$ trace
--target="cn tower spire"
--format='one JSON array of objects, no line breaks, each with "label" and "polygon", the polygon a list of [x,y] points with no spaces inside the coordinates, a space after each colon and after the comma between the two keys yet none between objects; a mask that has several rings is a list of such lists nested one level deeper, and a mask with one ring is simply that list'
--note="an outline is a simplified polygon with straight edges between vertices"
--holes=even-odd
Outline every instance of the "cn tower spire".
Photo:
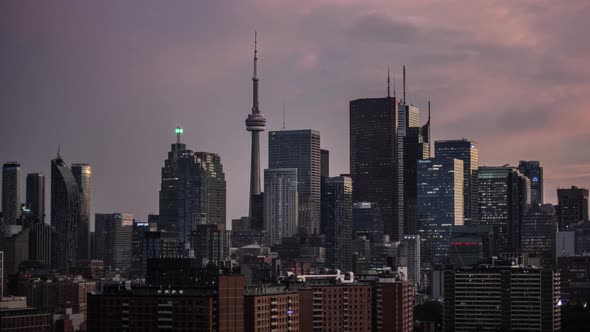
[{"label": "cn tower spire", "polygon": [[260,132],[265,131],[266,120],[259,108],[259,85],[259,79],[257,73],[258,52],[257,47],[257,32],[255,30],[253,69],[253,75],[252,79],[253,85],[253,97],[252,112],[248,116],[245,122],[248,131],[252,132],[251,155],[250,193],[249,198],[249,217],[252,218],[253,208],[253,196],[259,195],[261,192],[260,165]]}]

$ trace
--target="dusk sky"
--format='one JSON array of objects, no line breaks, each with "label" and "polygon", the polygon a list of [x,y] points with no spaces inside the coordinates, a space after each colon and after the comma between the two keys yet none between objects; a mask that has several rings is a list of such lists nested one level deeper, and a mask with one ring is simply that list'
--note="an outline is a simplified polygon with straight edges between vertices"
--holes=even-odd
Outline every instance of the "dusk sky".
[{"label": "dusk sky", "polygon": [[[267,116],[267,131],[282,128],[282,104],[286,104],[286,129],[312,128],[320,131],[322,148],[330,150],[331,175],[349,172],[349,100],[385,96],[387,67],[395,72],[399,96],[402,64],[408,69],[408,101],[420,107],[425,121],[427,100],[432,100],[432,131],[434,140],[468,138],[479,142],[480,165],[517,165],[519,160],[541,160],[545,173],[545,198],[556,204],[556,186],[590,186],[590,42],[590,0],[560,2],[540,0],[520,1],[307,0],[293,1],[268,0],[186,1],[43,1],[3,0],[0,6],[0,162],[20,161],[24,179],[27,172],[45,172],[48,197],[50,193],[50,163],[61,143],[61,154],[67,163],[85,162],[93,165],[93,213],[128,212],[145,221],[148,213],[158,213],[160,170],[175,138],[174,129],[178,124],[184,128],[183,142],[192,150],[219,153],[227,176],[227,221],[248,214],[250,136],[243,123],[252,106],[252,58],[254,30],[258,30],[261,111]],[[267,168],[267,132],[262,134],[261,166]]]}]

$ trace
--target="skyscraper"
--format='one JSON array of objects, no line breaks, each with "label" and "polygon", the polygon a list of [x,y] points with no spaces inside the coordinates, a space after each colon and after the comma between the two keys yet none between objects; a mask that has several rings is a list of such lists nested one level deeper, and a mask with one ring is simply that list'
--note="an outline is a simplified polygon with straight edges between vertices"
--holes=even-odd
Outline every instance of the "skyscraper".
[{"label": "skyscraper", "polygon": [[17,162],[8,162],[3,165],[2,186],[2,213],[5,225],[16,225],[21,213],[22,172],[20,166]]},{"label": "skyscraper", "polygon": [[340,269],[346,271],[352,271],[352,255],[351,251],[352,231],[352,179],[347,175],[340,175],[342,176],[330,177],[325,180],[325,190],[322,202],[321,233],[325,236],[326,258],[326,267],[331,268]]},{"label": "skyscraper", "polygon": [[104,261],[104,265],[113,271],[126,272],[131,268],[133,227],[133,215],[124,213],[106,213],[108,214],[97,213],[95,216],[96,227],[95,234],[96,241],[95,245],[97,246],[94,250],[97,256],[96,258]]},{"label": "skyscraper", "polygon": [[177,128],[177,143],[172,145],[172,150],[162,169],[162,186],[160,192],[160,213],[158,225],[160,230],[172,232],[177,232],[181,240],[185,243],[190,243],[188,237],[198,224],[226,224],[226,187],[225,176],[219,155],[207,152],[196,152],[186,149],[185,145],[180,143],[180,135],[183,129]]},{"label": "skyscraper", "polygon": [[288,168],[286,169],[266,169],[264,172],[264,190],[265,194],[264,215],[264,228],[267,232],[270,244],[280,243],[283,237],[290,237],[296,234],[298,229],[298,201],[297,178],[297,168]]},{"label": "skyscraper", "polygon": [[51,225],[54,230],[52,241],[52,260],[53,267],[60,271],[67,271],[75,264],[78,251],[78,238],[80,211],[80,192],[78,188],[76,180],[70,169],[59,154],[51,162]]},{"label": "skyscraper", "polygon": [[423,263],[443,263],[448,254],[453,234],[454,225],[463,225],[463,161],[452,158],[433,158],[418,161],[417,209],[418,213],[418,232],[420,234],[421,246],[420,252]]},{"label": "skyscraper", "polygon": [[498,255],[503,252],[517,252],[520,248],[520,225],[526,204],[530,203],[529,192],[530,194],[530,181],[519,172],[516,168],[509,166],[483,166],[478,169],[479,187],[479,192],[480,224],[492,225],[495,229],[496,236],[494,255]]},{"label": "skyscraper", "polygon": [[256,32],[255,35],[254,63],[254,70],[252,79],[253,83],[253,100],[252,113],[248,115],[246,122],[246,129],[252,133],[251,152],[250,194],[249,199],[249,216],[251,219],[254,215],[254,200],[253,196],[260,195],[261,191],[260,176],[260,132],[265,130],[266,120],[263,113],[259,109],[258,87],[259,79],[257,76],[257,63],[258,59],[257,54],[257,45]]},{"label": "skyscraper", "polygon": [[404,225],[399,223],[397,216],[398,177],[397,160],[398,138],[397,134],[398,122],[398,98],[389,96],[389,92],[387,97],[381,98],[358,99],[350,102],[350,170],[354,188],[353,195],[353,202],[367,202],[376,203],[380,209],[384,225],[384,231],[394,240],[400,239],[403,234]]},{"label": "skyscraper", "polygon": [[558,216],[559,230],[564,231],[569,229],[581,221],[589,220],[588,203],[589,190],[586,188],[581,188],[574,186],[570,188],[557,188],[558,202]]},{"label": "skyscraper", "polygon": [[320,182],[320,132],[313,130],[306,129],[302,130],[291,130],[269,131],[269,169],[296,168],[298,180],[297,187],[299,199],[298,200],[298,208],[299,228],[306,231],[309,234],[319,234],[320,222],[320,207],[321,203]]},{"label": "skyscraper", "polygon": [[531,204],[525,210],[521,226],[521,249],[523,254],[528,254],[529,258],[529,264],[535,260],[537,264],[531,264],[552,270],[556,265],[556,247],[557,219],[555,211],[552,204]]},{"label": "skyscraper", "polygon": [[398,143],[398,224],[404,224],[404,234],[417,234],[417,211],[416,207],[417,183],[417,161],[430,158],[430,109],[429,112],[428,122],[423,126],[419,128],[419,110],[415,105],[399,104]]},{"label": "skyscraper", "polygon": [[531,183],[531,204],[544,204],[543,195],[543,167],[540,166],[540,161],[526,161],[520,160],[518,169],[521,173],[530,179]]},{"label": "skyscraper", "polygon": [[44,222],[45,216],[45,176],[41,173],[31,173],[27,175],[26,182],[26,203],[30,208],[32,214],[36,217],[42,222]]},{"label": "skyscraper", "polygon": [[176,143],[171,145],[171,151],[168,152],[168,157],[165,161],[164,167],[161,170],[161,188],[159,194],[159,210],[158,229],[169,232],[176,232],[178,220],[177,216],[178,212],[177,205],[177,188],[179,185],[179,180],[177,175],[178,171],[178,160],[180,156],[186,152],[186,145],[180,141],[181,135],[183,132],[182,128],[178,127],[175,130],[177,138]]},{"label": "skyscraper", "polygon": [[92,172],[90,164],[72,164],[71,169],[77,183],[80,194],[80,214],[78,234],[78,259],[90,259],[90,240],[91,218],[91,178]]},{"label": "skyscraper", "polygon": [[479,214],[478,169],[479,158],[477,142],[465,138],[457,140],[435,141],[435,153],[437,157],[455,158],[463,161],[464,169],[464,223],[467,225],[473,223],[477,223],[479,219]]}]

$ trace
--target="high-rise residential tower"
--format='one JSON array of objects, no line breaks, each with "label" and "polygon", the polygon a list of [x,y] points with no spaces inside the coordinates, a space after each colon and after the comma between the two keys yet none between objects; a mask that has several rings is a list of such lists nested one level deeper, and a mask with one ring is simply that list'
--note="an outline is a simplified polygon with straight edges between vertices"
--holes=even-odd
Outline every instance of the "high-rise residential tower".
[{"label": "high-rise residential tower", "polygon": [[22,174],[19,162],[8,162],[3,165],[2,184],[2,214],[5,224],[10,225],[16,225],[21,213]]},{"label": "high-rise residential tower", "polygon": [[388,97],[360,99],[350,101],[350,170],[354,188],[353,195],[353,202],[365,202],[376,203],[381,212],[384,228],[384,232],[394,240],[398,240],[402,237],[404,230],[404,225],[399,223],[398,216],[398,189],[397,185],[398,177],[397,159],[398,139],[397,131],[398,127],[398,108],[399,102],[396,97],[390,97],[388,88]]},{"label": "high-rise residential tower", "polygon": [[518,169],[521,173],[529,178],[531,182],[531,204],[544,204],[543,195],[543,167],[540,166],[540,161],[526,161],[520,160]]},{"label": "high-rise residential tower", "polygon": [[42,222],[44,222],[45,214],[45,175],[42,173],[31,173],[27,175],[26,182],[26,203],[30,208],[32,214],[36,217]]},{"label": "high-rise residential tower", "polygon": [[557,210],[559,229],[561,231],[569,230],[579,222],[588,220],[589,216],[589,207],[588,202],[589,192],[588,188],[580,188],[576,186],[572,186],[571,188],[557,188],[558,204],[558,208]]},{"label": "high-rise residential tower", "polygon": [[479,192],[480,224],[491,225],[494,229],[496,236],[494,252],[493,254],[497,256],[504,252],[518,252],[520,249],[520,224],[526,205],[530,203],[530,181],[515,168],[510,166],[483,166],[478,168],[479,188]]},{"label": "high-rise residential tower", "polygon": [[51,225],[54,230],[52,241],[52,257],[51,261],[54,268],[63,272],[67,272],[75,263],[78,256],[78,238],[80,211],[80,192],[75,178],[71,170],[67,165],[59,154],[51,162]]},{"label": "high-rise residential tower", "polygon": [[454,226],[463,224],[463,161],[452,158],[433,158],[418,161],[418,179],[417,194],[418,228],[421,244],[421,258],[423,263],[443,263],[448,254],[453,234]]},{"label": "high-rise residential tower", "polygon": [[264,213],[264,228],[267,232],[270,244],[281,243],[282,238],[294,236],[297,232],[298,228],[298,202],[297,179],[297,168],[288,168],[286,169],[266,169],[264,172],[264,189],[265,194]]},{"label": "high-rise residential tower", "polygon": [[477,142],[467,139],[460,139],[458,140],[444,140],[435,142],[435,154],[437,158],[442,157],[459,159],[463,161],[464,169],[464,224],[478,223],[479,217],[478,166],[479,160],[478,147]]},{"label": "high-rise residential tower", "polygon": [[320,159],[320,132],[313,130],[306,129],[302,130],[291,130],[269,131],[269,169],[273,169],[296,168],[298,181],[297,185],[298,195],[298,208],[299,228],[310,234],[319,234],[320,222],[321,189],[320,180]]},{"label": "high-rise residential tower", "polygon": [[325,236],[326,258],[326,266],[329,268],[340,269],[346,271],[352,271],[352,255],[351,251],[352,231],[352,194],[353,190],[351,177],[347,175],[325,178],[325,190],[322,201],[321,233]]},{"label": "high-rise residential tower", "polygon": [[72,164],[71,169],[77,183],[80,195],[80,214],[78,234],[78,259],[90,259],[90,240],[91,220],[91,182],[92,170],[89,164],[79,164]]},{"label": "high-rise residential tower", "polygon": [[257,45],[256,32],[255,34],[254,63],[254,70],[252,79],[253,83],[253,101],[252,112],[248,116],[245,122],[247,131],[252,132],[251,153],[250,194],[249,199],[249,217],[252,218],[257,214],[253,213],[255,209],[254,205],[257,198],[253,197],[261,194],[260,167],[260,132],[265,130],[266,120],[263,113],[260,111],[259,106],[258,88],[259,79],[257,75],[257,63],[258,59],[257,54]]}]

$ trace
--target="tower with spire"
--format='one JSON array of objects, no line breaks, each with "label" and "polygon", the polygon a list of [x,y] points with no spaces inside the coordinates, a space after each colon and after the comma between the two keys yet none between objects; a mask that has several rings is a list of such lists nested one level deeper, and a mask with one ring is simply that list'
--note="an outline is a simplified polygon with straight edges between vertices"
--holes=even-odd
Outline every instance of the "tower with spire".
[{"label": "tower with spire", "polygon": [[251,149],[251,164],[250,183],[249,206],[249,217],[253,219],[254,210],[253,206],[256,199],[261,192],[260,167],[260,132],[265,131],[266,119],[259,108],[259,104],[258,87],[259,79],[257,75],[257,63],[258,59],[257,54],[257,35],[255,31],[254,55],[253,64],[253,75],[252,79],[253,85],[253,104],[251,112],[245,121],[247,131],[251,132],[252,136]]}]

